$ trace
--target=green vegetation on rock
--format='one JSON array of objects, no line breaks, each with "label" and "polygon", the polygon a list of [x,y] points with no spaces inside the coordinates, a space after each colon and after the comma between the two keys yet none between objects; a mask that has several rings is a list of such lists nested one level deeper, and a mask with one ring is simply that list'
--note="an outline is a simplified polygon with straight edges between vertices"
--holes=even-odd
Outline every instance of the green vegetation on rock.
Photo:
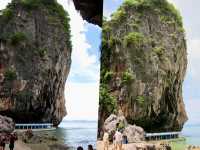
[{"label": "green vegetation on rock", "polygon": [[153,48],[153,52],[154,52],[160,57],[161,57],[165,49],[161,46],[159,47],[157,47]]},{"label": "green vegetation on rock", "polygon": [[12,9],[8,8],[6,10],[5,8],[2,12],[2,15],[5,22],[9,21],[13,16],[13,12]]},{"label": "green vegetation on rock", "polygon": [[[69,47],[72,47],[71,42],[71,34],[69,22],[70,20],[69,15],[59,3],[55,0],[21,0],[20,2],[22,6],[28,10],[29,11],[34,10],[40,8],[47,8],[50,14],[49,17],[52,24],[52,20],[62,24],[64,28],[65,33],[67,34],[68,40],[66,41]],[[55,18],[56,16],[60,19]]]},{"label": "green vegetation on rock", "polygon": [[137,48],[144,44],[145,43],[145,39],[143,34],[139,32],[130,32],[132,33],[127,33],[129,34],[125,36],[124,39],[124,46],[128,47],[129,46],[131,45]]},{"label": "green vegetation on rock", "polygon": [[170,20],[175,22],[179,25],[182,26],[182,18],[179,12],[174,6],[174,5],[170,3],[166,0],[125,0],[121,7],[112,15],[112,21],[115,22],[120,23],[120,19],[121,21],[127,15],[126,12],[127,12],[126,10],[134,9],[139,10],[142,14],[142,11],[147,9],[152,10],[160,14],[165,14],[169,17],[167,17],[168,22]]},{"label": "green vegetation on rock", "polygon": [[5,76],[5,80],[9,81],[13,81],[14,80],[17,78],[17,75],[15,70],[11,68],[10,68],[6,70],[4,76]]},{"label": "green vegetation on rock", "polygon": [[120,122],[117,128],[119,129],[117,130],[122,130],[126,127],[125,126],[124,122],[120,121]]},{"label": "green vegetation on rock", "polygon": [[14,33],[14,34],[10,36],[11,43],[12,45],[16,45],[28,39],[27,38],[27,37],[25,33],[21,32],[18,32]]},{"label": "green vegetation on rock", "polygon": [[136,101],[139,103],[137,104],[143,105],[145,101],[145,100],[144,96],[137,96]]},{"label": "green vegetation on rock", "polygon": [[47,49],[45,48],[40,48],[35,51],[39,54],[40,57],[45,57],[45,56],[47,53]]},{"label": "green vegetation on rock", "polygon": [[116,44],[120,44],[121,43],[121,39],[120,39],[116,37],[110,37],[109,41],[108,42],[110,48],[114,48],[112,47],[116,45]]},{"label": "green vegetation on rock", "polygon": [[28,9],[33,9],[37,8],[41,5],[43,4],[44,5],[52,5],[58,3],[54,0],[21,0],[20,2],[22,5],[23,6]]},{"label": "green vegetation on rock", "polygon": [[128,83],[136,78],[135,77],[132,73],[129,72],[129,71],[125,71],[124,73],[123,71],[122,78],[122,83]]},{"label": "green vegetation on rock", "polygon": [[100,92],[99,103],[103,110],[109,114],[115,113],[116,112],[117,104],[116,98],[109,93],[108,88],[107,86],[106,88],[106,86],[102,84],[100,87]]},{"label": "green vegetation on rock", "polygon": [[112,71],[109,71],[105,72],[105,74],[103,78],[103,82],[106,83],[110,81],[113,77],[114,73]]},{"label": "green vegetation on rock", "polygon": [[119,10],[114,13],[113,13],[111,17],[112,17],[112,21],[118,24],[119,22],[120,24],[120,21],[126,17],[126,13],[125,12],[123,9],[119,9]]}]

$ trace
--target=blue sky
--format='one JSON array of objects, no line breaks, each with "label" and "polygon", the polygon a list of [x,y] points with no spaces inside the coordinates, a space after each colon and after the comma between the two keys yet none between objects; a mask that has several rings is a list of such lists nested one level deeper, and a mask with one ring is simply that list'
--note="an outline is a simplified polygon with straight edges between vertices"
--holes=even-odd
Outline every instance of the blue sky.
[{"label": "blue sky", "polygon": [[[200,77],[199,79],[200,71],[200,67],[199,63],[200,59],[200,28],[199,30],[200,25],[200,21],[199,17],[200,11],[199,7],[200,5],[200,1],[196,0],[169,0],[169,2],[173,3],[178,10],[180,11],[183,18],[184,25],[186,32],[186,36],[188,48],[188,66],[186,75],[183,87],[183,95],[186,108],[189,119],[187,123],[188,124],[200,124]],[[104,16],[106,16],[109,20],[111,14],[122,4],[123,0],[110,0],[108,1],[104,1]]]},{"label": "blue sky", "polygon": [[71,27],[72,41],[73,48],[72,53],[72,64],[71,68],[66,84],[65,96],[66,102],[66,106],[68,114],[64,119],[69,120],[97,120],[98,114],[99,87],[100,68],[99,55],[100,53],[99,48],[101,40],[101,28],[95,25],[90,24],[83,20],[79,13],[75,9],[73,3],[66,0],[59,0],[57,1],[64,6],[65,10],[67,10],[69,14],[71,19],[70,23]]}]

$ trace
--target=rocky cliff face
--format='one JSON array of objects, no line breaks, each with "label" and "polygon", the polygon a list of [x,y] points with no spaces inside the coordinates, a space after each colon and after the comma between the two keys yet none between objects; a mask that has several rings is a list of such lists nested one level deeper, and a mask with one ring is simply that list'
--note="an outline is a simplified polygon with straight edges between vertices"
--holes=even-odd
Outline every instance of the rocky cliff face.
[{"label": "rocky cliff face", "polygon": [[84,19],[91,23],[96,24],[100,26],[102,25],[103,6],[103,0],[94,0],[96,1],[92,0],[73,0],[74,4],[76,9],[79,10],[81,15],[82,15],[83,19]]},{"label": "rocky cliff face", "polygon": [[71,47],[69,23],[68,15],[58,3],[53,0],[23,0],[25,1],[17,0],[13,0],[6,9],[1,12],[0,21],[0,114],[12,117],[17,122],[52,122],[57,126],[66,114],[64,95],[64,86],[69,72],[71,61]]},{"label": "rocky cliff face", "polygon": [[174,7],[165,0],[146,0],[142,1],[136,0],[126,0],[122,6],[113,14],[110,21],[105,21],[103,25],[103,39],[102,46],[101,69],[100,105],[99,112],[99,131],[101,131],[103,123],[108,116],[112,113],[117,113],[120,109],[130,124],[135,124],[144,128],[146,132],[177,131],[181,130],[187,118],[182,96],[182,85],[186,71],[187,61],[186,45],[184,33],[181,16]]}]

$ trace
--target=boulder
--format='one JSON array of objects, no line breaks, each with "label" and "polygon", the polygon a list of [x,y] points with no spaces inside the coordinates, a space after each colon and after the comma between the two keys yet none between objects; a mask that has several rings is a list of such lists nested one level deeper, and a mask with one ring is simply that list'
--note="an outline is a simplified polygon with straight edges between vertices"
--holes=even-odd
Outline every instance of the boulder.
[{"label": "boulder", "polygon": [[133,143],[143,141],[145,140],[145,133],[143,129],[143,128],[140,127],[135,125],[129,125],[124,129],[123,134],[127,136],[128,140],[129,143]]},{"label": "boulder", "polygon": [[116,131],[117,124],[120,123],[121,123],[125,126],[127,126],[128,125],[126,120],[124,116],[119,116],[112,114],[105,120],[104,125],[104,129],[110,134],[114,132],[115,131]]},{"label": "boulder", "polygon": [[130,143],[135,143],[140,142],[145,140],[145,133],[144,129],[140,127],[135,125],[131,125],[127,123],[127,121],[123,115],[121,113],[119,116],[112,114],[105,120],[104,125],[104,130],[106,130],[109,134],[111,137],[114,132],[115,132],[117,128],[117,124],[121,124],[120,127],[121,125],[123,135],[127,136],[129,144]]},{"label": "boulder", "polygon": [[0,115],[0,133],[9,133],[13,132],[15,128],[15,124],[11,118],[4,116]]}]

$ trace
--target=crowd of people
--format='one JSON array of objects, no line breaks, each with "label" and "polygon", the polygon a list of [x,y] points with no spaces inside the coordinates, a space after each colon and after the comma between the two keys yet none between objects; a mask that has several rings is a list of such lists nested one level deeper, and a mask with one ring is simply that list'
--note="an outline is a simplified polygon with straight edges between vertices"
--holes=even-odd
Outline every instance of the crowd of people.
[{"label": "crowd of people", "polygon": [[18,139],[17,136],[17,134],[15,133],[11,134],[5,134],[0,136],[0,150],[5,150],[6,144],[9,144],[9,148],[10,150],[14,150],[15,141]]}]

